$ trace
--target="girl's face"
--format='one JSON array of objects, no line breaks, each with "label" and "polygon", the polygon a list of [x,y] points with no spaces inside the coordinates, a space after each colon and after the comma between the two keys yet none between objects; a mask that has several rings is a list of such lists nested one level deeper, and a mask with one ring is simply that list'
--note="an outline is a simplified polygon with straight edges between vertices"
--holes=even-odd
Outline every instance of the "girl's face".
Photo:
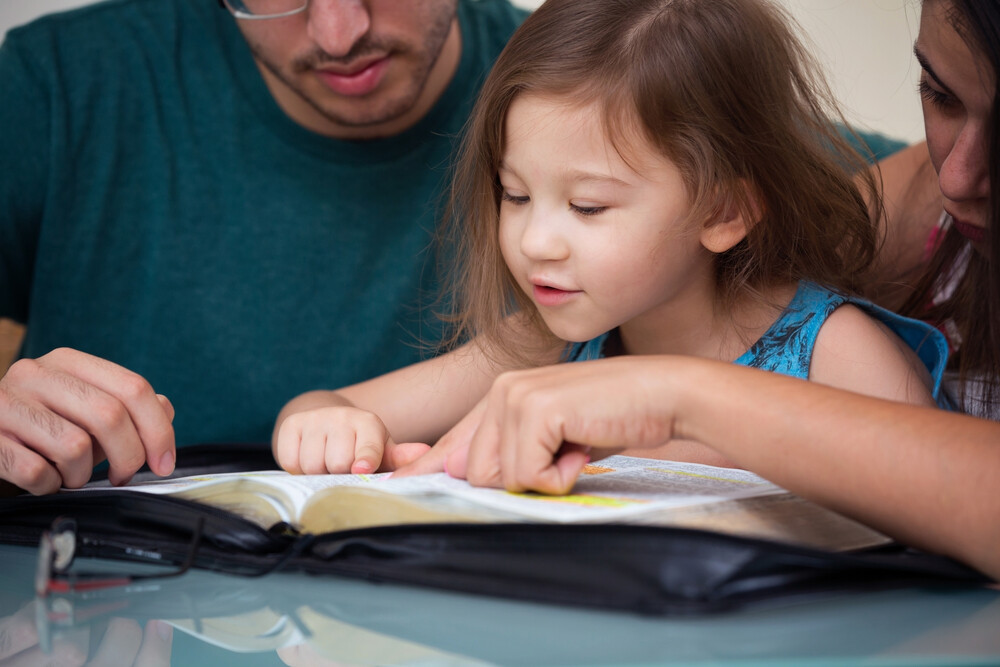
[{"label": "girl's face", "polygon": [[945,209],[953,218],[956,229],[978,246],[985,244],[985,232],[989,223],[988,202],[990,193],[987,144],[994,78],[985,59],[972,50],[955,28],[949,16],[952,9],[951,3],[944,0],[934,0],[923,3],[919,31],[914,50],[922,69],[920,84],[927,141],[932,163],[938,174],[939,185],[945,200]]},{"label": "girl's face", "polygon": [[679,171],[673,163],[652,150],[644,141],[631,141],[626,162],[606,137],[598,106],[571,104],[552,97],[524,93],[511,104],[505,126],[505,150],[499,176],[503,191],[500,212],[499,240],[506,263],[521,289],[532,299],[552,333],[567,341],[585,341],[626,323],[638,325],[638,329],[656,330],[655,321],[685,322],[682,314],[695,315],[690,306],[710,300],[714,285],[711,254],[700,245],[698,225],[687,220],[691,204]]}]

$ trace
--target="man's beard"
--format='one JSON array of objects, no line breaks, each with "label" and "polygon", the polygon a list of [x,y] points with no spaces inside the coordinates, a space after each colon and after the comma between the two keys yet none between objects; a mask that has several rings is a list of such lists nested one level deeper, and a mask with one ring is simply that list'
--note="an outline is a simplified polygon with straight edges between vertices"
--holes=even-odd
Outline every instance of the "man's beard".
[{"label": "man's beard", "polygon": [[[443,14],[427,33],[421,51],[416,51],[409,45],[397,40],[377,40],[365,34],[345,56],[333,57],[319,49],[295,59],[289,67],[290,75],[277,64],[265,58],[256,44],[249,44],[253,55],[268,71],[330,122],[340,126],[361,128],[390,122],[403,116],[415,106],[427,84],[431,72],[442,52],[454,19],[454,12],[447,15]],[[396,84],[392,94],[381,101],[365,104],[362,97],[356,98],[357,103],[342,111],[336,103],[324,105],[323,101],[312,96],[299,83],[301,76],[319,67],[332,64],[345,66],[371,54],[376,54],[401,59],[411,66],[408,80]]]}]

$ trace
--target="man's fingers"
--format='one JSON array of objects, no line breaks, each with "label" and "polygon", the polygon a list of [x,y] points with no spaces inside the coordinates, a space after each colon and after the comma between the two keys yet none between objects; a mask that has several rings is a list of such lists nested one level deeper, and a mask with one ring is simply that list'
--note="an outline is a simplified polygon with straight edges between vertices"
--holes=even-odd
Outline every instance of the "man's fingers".
[{"label": "man's fingers", "polygon": [[36,600],[27,604],[11,616],[0,619],[0,661],[3,661],[38,644],[39,639],[35,622],[36,621],[37,605],[42,603]]},{"label": "man's fingers", "polygon": [[[24,359],[11,366],[0,387],[0,437],[3,446],[0,452],[0,475],[24,489],[44,487],[51,491],[60,486],[80,487],[89,479],[94,462],[93,438],[84,428],[51,407],[55,405],[70,415],[86,411],[86,405],[81,405],[79,381],[50,370],[35,360]],[[53,484],[50,473],[42,471],[50,467],[60,479]]]},{"label": "man's fingers", "polygon": [[175,410],[169,398],[162,394],[156,394],[156,397],[167,416],[168,420],[172,423],[175,416]]},{"label": "man's fingers", "polygon": [[146,461],[155,474],[165,476],[173,472],[175,461],[175,444],[172,424],[173,407],[167,408],[148,382],[141,376],[109,361],[68,349],[58,349],[43,358],[56,368],[64,369],[72,376],[112,397],[116,402],[95,398],[98,404],[85,423],[91,426],[87,430],[94,436],[109,460],[109,481],[128,479]]},{"label": "man's fingers", "polygon": [[[52,463],[37,453],[10,439],[0,435],[0,476],[10,481],[25,491],[37,495],[52,493],[56,492],[61,486],[68,485]],[[85,472],[88,478],[90,473],[89,469]]]},{"label": "man's fingers", "polygon": [[91,659],[88,663],[88,667],[109,667],[121,665],[133,665],[142,644],[143,634],[136,620],[120,618],[111,618],[108,623],[107,629]]},{"label": "man's fingers", "polygon": [[169,623],[161,620],[151,620],[146,622],[143,634],[142,644],[134,663],[134,667],[169,667],[171,660],[173,628]]},{"label": "man's fingers", "polygon": [[174,444],[171,422],[173,409],[168,400],[159,398],[143,378],[119,366],[75,350],[58,349],[38,359],[22,359],[12,365],[0,382],[0,402],[7,409],[0,411],[2,431],[28,449],[36,451],[55,466],[67,486],[80,486],[89,478],[97,450],[97,460],[107,457],[110,465],[109,479],[116,484],[126,480],[146,461],[157,474],[167,474],[173,470]]}]

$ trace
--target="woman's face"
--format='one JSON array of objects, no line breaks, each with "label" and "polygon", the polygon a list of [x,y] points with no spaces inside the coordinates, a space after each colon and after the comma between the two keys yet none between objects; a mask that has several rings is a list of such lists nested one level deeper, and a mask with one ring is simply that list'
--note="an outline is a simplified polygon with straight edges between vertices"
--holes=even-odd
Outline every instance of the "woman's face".
[{"label": "woman's face", "polygon": [[928,148],[945,202],[945,209],[953,218],[956,229],[980,247],[985,243],[986,230],[989,224],[988,203],[990,192],[987,146],[991,107],[994,94],[994,74],[985,57],[970,47],[956,29],[951,16],[953,12],[952,3],[946,0],[929,0],[923,3],[919,31],[914,50],[921,67],[920,87]]}]

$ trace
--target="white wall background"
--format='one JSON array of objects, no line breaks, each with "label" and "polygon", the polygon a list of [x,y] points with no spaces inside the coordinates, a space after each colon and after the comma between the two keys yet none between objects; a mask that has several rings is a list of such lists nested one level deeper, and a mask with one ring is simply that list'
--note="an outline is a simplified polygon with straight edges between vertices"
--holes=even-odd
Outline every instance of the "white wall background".
[{"label": "white wall background", "polygon": [[[923,132],[916,86],[918,71],[911,54],[912,42],[916,34],[919,15],[919,0],[775,0],[785,7],[802,27],[819,60],[826,68],[833,89],[853,122],[907,141],[919,140]],[[41,14],[87,4],[93,0],[0,0],[0,34]],[[537,7],[541,0],[513,0],[526,7]]]}]

